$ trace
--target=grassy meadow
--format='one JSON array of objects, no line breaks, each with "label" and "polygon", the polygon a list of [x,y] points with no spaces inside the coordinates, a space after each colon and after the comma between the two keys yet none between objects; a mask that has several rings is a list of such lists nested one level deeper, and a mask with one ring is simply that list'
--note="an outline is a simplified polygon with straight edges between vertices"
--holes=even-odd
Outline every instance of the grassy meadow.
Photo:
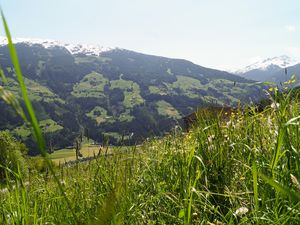
[{"label": "grassy meadow", "polygon": [[[76,160],[76,156],[75,149],[73,148],[71,149],[61,149],[56,151],[49,156],[49,158],[57,164],[64,163],[69,161]],[[81,148],[80,153],[81,153],[83,157],[91,157],[98,154],[100,146],[88,146]]]},{"label": "grassy meadow", "polygon": [[[115,151],[121,152],[121,149],[127,148],[126,146],[122,147],[114,147],[112,146],[108,147],[104,147],[100,145],[93,145],[89,143],[84,143],[86,144],[83,144],[80,150],[81,155],[83,156],[79,158],[87,158],[96,156],[100,154],[104,156],[108,154],[112,154]],[[60,149],[55,151],[49,155],[49,157],[56,165],[63,164],[66,162],[76,160],[76,153],[75,148],[68,148],[66,149]]]},{"label": "grassy meadow", "polygon": [[[147,141],[137,149],[135,146],[121,148],[108,157],[103,156],[91,161],[77,164],[67,167],[54,167],[55,173],[72,205],[70,210],[51,174],[45,173],[37,173],[32,171],[29,177],[25,178],[8,173],[15,181],[9,181],[1,192],[0,224],[299,224],[300,219],[299,148],[300,143],[299,126],[299,103],[298,99],[275,92],[274,103],[261,112],[256,112],[252,107],[230,114],[225,120],[215,116],[201,115],[196,125],[186,134],[179,127],[166,137]],[[51,158],[67,156],[67,151],[62,150],[53,154]]]}]

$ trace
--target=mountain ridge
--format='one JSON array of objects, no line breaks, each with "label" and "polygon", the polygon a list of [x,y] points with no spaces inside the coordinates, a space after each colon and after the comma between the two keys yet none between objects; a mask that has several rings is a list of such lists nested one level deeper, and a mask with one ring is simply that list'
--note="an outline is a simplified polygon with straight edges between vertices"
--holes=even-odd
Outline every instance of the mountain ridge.
[{"label": "mountain ridge", "polygon": [[[280,71],[285,69],[296,65],[300,63],[296,60],[286,55],[280,55],[282,56],[275,57],[271,57],[261,60],[260,60],[245,67],[245,68],[234,71],[234,74],[238,75],[247,79],[264,82],[265,81],[278,83],[281,82],[274,77],[274,76],[280,72]],[[278,75],[275,76],[278,77]]]},{"label": "mountain ridge", "polygon": [[298,64],[299,62],[286,55],[280,55],[282,56],[271,57],[264,59],[258,61],[249,65],[242,69],[235,71],[235,74],[243,74],[248,72],[252,70],[261,70],[265,71],[269,69],[271,68],[269,67],[275,67],[284,68],[292,66]]},{"label": "mountain ridge", "polygon": [[[46,48],[46,49],[56,47],[63,47],[67,49],[70,53],[75,55],[77,54],[81,54],[99,56],[102,52],[109,51],[116,49],[120,49],[118,48],[104,47],[99,45],[83,44],[73,44],[65,42],[49,39],[29,38],[13,38],[12,40],[14,44],[21,43],[25,43],[29,45],[39,44]],[[0,46],[6,46],[8,42],[6,37],[0,36]]]}]

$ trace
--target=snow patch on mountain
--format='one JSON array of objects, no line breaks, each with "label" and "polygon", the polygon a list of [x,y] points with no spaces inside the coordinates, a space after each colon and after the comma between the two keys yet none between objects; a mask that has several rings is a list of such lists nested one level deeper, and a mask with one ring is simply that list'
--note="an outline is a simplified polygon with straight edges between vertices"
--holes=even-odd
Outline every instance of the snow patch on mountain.
[{"label": "snow patch on mountain", "polygon": [[[72,44],[54,40],[46,39],[26,38],[16,38],[12,40],[14,44],[20,43],[24,43],[29,45],[31,46],[37,44],[41,45],[46,48],[63,47],[67,49],[71,54],[75,55],[80,54],[98,56],[103,52],[114,50],[116,48],[110,48],[97,45],[79,44]],[[7,44],[8,42],[6,37],[0,37],[0,46],[8,45]]]},{"label": "snow patch on mountain", "polygon": [[245,67],[245,68],[235,71],[236,74],[243,74],[248,72],[252,70],[260,70],[265,71],[276,68],[281,69],[279,68],[284,68],[292,66],[298,64],[299,62],[293,59],[288,56],[284,55],[277,57],[273,57],[262,60],[254,63]]}]

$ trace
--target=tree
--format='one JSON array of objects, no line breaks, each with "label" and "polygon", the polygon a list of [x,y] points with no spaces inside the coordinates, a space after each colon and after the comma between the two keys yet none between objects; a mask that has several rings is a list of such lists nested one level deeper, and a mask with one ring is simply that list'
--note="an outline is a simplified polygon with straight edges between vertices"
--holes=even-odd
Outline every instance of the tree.
[{"label": "tree", "polygon": [[1,164],[0,171],[0,181],[4,180],[6,176],[6,173],[7,169],[11,170],[17,174],[19,170],[21,176],[27,175],[27,167],[23,153],[24,154],[26,154],[27,150],[25,146],[21,143],[16,140],[9,132],[5,131],[1,131],[0,134],[0,166]]}]

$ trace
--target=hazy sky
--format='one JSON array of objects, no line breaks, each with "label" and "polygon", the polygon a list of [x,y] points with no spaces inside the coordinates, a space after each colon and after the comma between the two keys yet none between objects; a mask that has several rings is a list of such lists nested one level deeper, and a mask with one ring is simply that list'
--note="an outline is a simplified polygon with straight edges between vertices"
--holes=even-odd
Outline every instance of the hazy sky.
[{"label": "hazy sky", "polygon": [[183,58],[203,66],[222,69],[241,67],[250,63],[257,59],[285,54],[300,60],[300,0],[105,0],[2,0],[0,3],[8,21],[13,37],[43,38],[52,39],[75,43],[99,44],[108,47],[119,47],[146,53],[176,58]]}]

